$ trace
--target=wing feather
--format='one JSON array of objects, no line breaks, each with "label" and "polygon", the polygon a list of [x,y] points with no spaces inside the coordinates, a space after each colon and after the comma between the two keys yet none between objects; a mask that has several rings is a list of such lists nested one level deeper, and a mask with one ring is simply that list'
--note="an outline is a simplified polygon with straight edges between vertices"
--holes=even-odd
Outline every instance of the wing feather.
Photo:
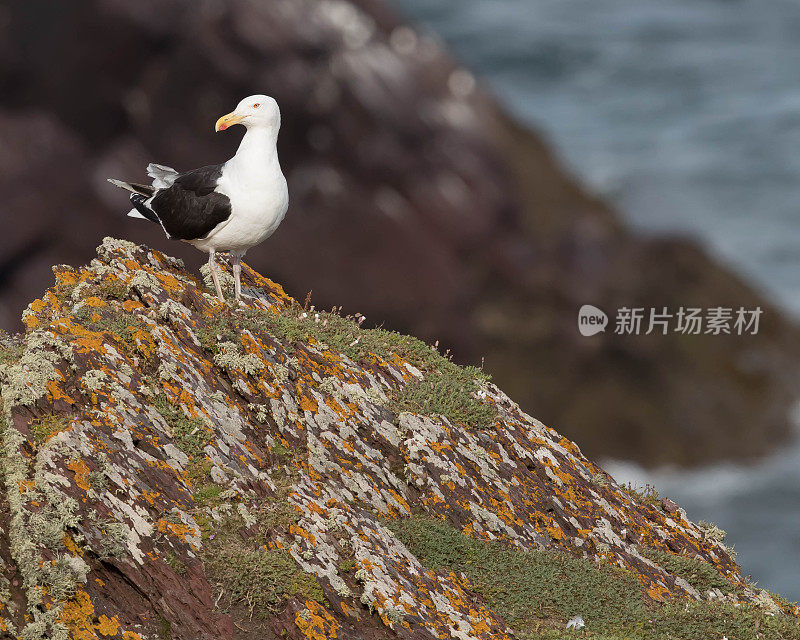
[{"label": "wing feather", "polygon": [[231,214],[231,204],[229,198],[215,190],[222,171],[222,165],[211,165],[176,175],[171,185],[167,188],[157,190],[147,204],[147,208],[155,214],[167,234],[173,238],[190,240],[204,237],[218,225],[228,219]]}]

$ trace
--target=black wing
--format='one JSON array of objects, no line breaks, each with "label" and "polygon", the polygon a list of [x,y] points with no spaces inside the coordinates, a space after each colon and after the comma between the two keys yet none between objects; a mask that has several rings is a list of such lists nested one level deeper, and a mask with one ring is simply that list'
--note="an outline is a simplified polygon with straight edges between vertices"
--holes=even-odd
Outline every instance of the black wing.
[{"label": "black wing", "polygon": [[149,208],[156,216],[169,236],[177,239],[190,240],[204,237],[219,224],[231,216],[231,204],[228,197],[214,190],[222,172],[222,165],[213,165],[196,169],[179,175],[169,188],[157,191],[149,203]]}]

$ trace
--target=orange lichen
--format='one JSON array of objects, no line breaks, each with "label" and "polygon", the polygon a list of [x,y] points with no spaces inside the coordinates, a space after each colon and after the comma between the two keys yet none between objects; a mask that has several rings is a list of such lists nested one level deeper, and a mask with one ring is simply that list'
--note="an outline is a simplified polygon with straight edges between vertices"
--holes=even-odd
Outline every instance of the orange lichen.
[{"label": "orange lichen", "polygon": [[652,583],[647,589],[647,594],[654,600],[659,601],[663,601],[667,600],[671,596],[670,591],[663,585],[656,583]]},{"label": "orange lichen", "polygon": [[73,460],[68,462],[66,466],[75,473],[75,481],[78,486],[86,491],[88,491],[91,487],[89,480],[90,470],[87,464],[81,460]]},{"label": "orange lichen", "polygon": [[289,529],[292,534],[305,538],[312,546],[316,545],[316,537],[311,533],[300,527],[295,524],[292,524]]},{"label": "orange lichen", "polygon": [[96,626],[98,632],[104,636],[116,636],[120,628],[120,625],[116,617],[110,618],[104,614],[99,616],[97,625]]},{"label": "orange lichen", "polygon": [[59,616],[59,621],[69,629],[71,640],[97,640],[97,628],[93,621],[95,614],[95,608],[88,593],[80,589],[70,600],[64,603]]},{"label": "orange lichen", "polygon": [[122,305],[125,312],[131,312],[137,309],[145,308],[143,304],[135,300],[125,300]]},{"label": "orange lichen", "polygon": [[69,534],[65,533],[62,539],[62,542],[67,550],[69,550],[71,554],[75,556],[79,556],[83,555],[81,550]]},{"label": "orange lichen", "polygon": [[193,528],[182,523],[177,523],[162,519],[157,522],[157,530],[162,533],[169,533],[178,538],[184,541],[186,540],[187,536],[193,536],[197,533]]},{"label": "orange lichen", "polygon": [[324,640],[338,638],[339,623],[329,614],[327,610],[318,603],[310,600],[305,602],[306,609],[298,612],[295,616],[295,624],[305,637],[311,640]]},{"label": "orange lichen", "polygon": [[298,399],[298,403],[302,411],[316,412],[318,409],[318,405],[316,401],[310,395],[300,394]]}]

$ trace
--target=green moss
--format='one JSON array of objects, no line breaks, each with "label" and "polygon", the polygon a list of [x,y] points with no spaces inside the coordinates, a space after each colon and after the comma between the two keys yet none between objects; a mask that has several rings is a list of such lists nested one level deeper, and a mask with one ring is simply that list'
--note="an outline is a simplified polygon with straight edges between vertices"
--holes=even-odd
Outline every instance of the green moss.
[{"label": "green moss", "polygon": [[170,551],[165,555],[165,560],[170,567],[179,575],[183,577],[187,575],[188,571],[186,565],[174,552]]},{"label": "green moss", "polygon": [[296,303],[276,312],[257,309],[242,309],[230,315],[220,315],[198,332],[201,345],[215,355],[215,362],[221,366],[230,366],[252,374],[262,367],[243,359],[255,356],[241,356],[238,346],[242,330],[264,332],[285,343],[314,341],[325,347],[337,350],[356,362],[378,358],[389,359],[395,354],[424,373],[424,380],[415,379],[394,393],[387,408],[396,413],[407,411],[429,415],[442,415],[452,421],[480,428],[487,428],[493,425],[497,417],[497,409],[478,397],[490,377],[477,367],[459,367],[447,356],[418,339],[381,328],[362,328],[360,318],[343,316],[335,312],[308,312]]},{"label": "green moss", "polygon": [[74,314],[77,319],[82,322],[87,329],[98,332],[107,332],[128,346],[133,348],[137,347],[133,333],[142,326],[142,321],[138,315],[120,310],[107,310],[93,311],[101,316],[95,320],[91,320],[93,312],[91,308],[84,305]]},{"label": "green moss", "polygon": [[339,562],[338,569],[340,573],[349,573],[355,570],[357,565],[355,561],[351,559],[347,559]]},{"label": "green moss", "polygon": [[126,299],[128,291],[126,285],[119,280],[109,277],[105,277],[98,282],[90,284],[84,280],[74,285],[57,284],[55,288],[55,293],[57,297],[63,300],[67,298],[71,298],[73,302],[91,297],[97,297],[106,300],[122,300]]},{"label": "green moss", "polygon": [[489,605],[520,633],[534,629],[546,622],[564,623],[575,615],[580,615],[596,629],[598,625],[631,625],[647,616],[639,580],[634,574],[605,565],[599,568],[589,561],[554,550],[525,552],[500,543],[488,543],[470,538],[442,521],[417,517],[392,523],[388,525],[426,568],[463,572]]},{"label": "green moss", "polygon": [[174,444],[188,456],[190,462],[188,471],[189,479],[194,483],[200,482],[207,478],[211,466],[205,458],[204,448],[214,439],[214,434],[200,418],[188,418],[179,407],[170,402],[162,392],[156,395],[152,402],[154,406],[169,426]]},{"label": "green moss", "polygon": [[381,328],[362,328],[362,316],[343,316],[333,311],[327,312],[305,311],[298,303],[281,309],[278,313],[256,309],[244,309],[236,316],[235,323],[241,327],[264,331],[286,342],[314,340],[338,351],[355,361],[380,357],[384,359],[396,354],[416,367],[426,370],[439,369],[453,364],[449,359],[419,339]]},{"label": "green moss", "polygon": [[202,486],[194,492],[193,496],[196,503],[201,504],[217,504],[220,500],[220,495],[223,490],[222,486],[214,484],[207,484]]},{"label": "green moss", "polygon": [[313,576],[302,571],[286,549],[263,549],[251,550],[239,545],[221,547],[215,558],[210,563],[214,576],[224,589],[224,596],[229,605],[244,605],[260,618],[267,618],[279,612],[283,604],[291,597],[296,597],[302,601],[311,600],[323,603],[323,588]]},{"label": "green moss", "polygon": [[747,605],[736,606],[729,604],[702,602],[694,602],[688,603],[675,601],[664,607],[653,622],[652,629],[649,634],[640,634],[634,637],[661,640],[679,639],[684,640],[718,640],[726,636],[729,640],[800,640],[800,622],[797,618],[781,615],[770,615],[762,609]]},{"label": "green moss", "polygon": [[[565,631],[566,622],[575,615],[582,615],[587,627],[580,633],[596,640],[719,640],[724,637],[734,640],[800,640],[800,621],[793,617],[778,615],[773,616],[754,606],[699,602],[677,598],[663,605],[645,599],[642,584],[634,574],[605,564],[598,566],[588,560],[571,556],[556,550],[522,551],[497,542],[489,543],[469,538],[442,521],[419,517],[409,519],[389,522],[388,526],[428,569],[463,572],[491,609],[497,612],[515,629],[518,637],[527,640],[559,640],[576,637],[576,633]],[[692,563],[692,575],[699,577],[700,571],[707,582],[715,579]]]},{"label": "green moss", "polygon": [[92,294],[104,299],[119,300],[124,300],[127,296],[127,286],[120,281],[108,278],[106,278],[97,285],[94,293]]},{"label": "green moss", "polygon": [[159,622],[159,631],[158,629],[159,637],[163,640],[171,640],[172,636],[171,624],[165,617],[161,616]]},{"label": "green moss", "polygon": [[278,501],[262,511],[260,520],[263,530],[276,529],[288,530],[292,524],[296,524],[299,520],[299,515],[295,507],[285,501]]},{"label": "green moss", "polygon": [[277,498],[260,502],[249,510],[240,503],[235,510],[231,505],[218,507],[218,512],[229,514],[218,520],[209,519],[202,510],[194,516],[201,529],[203,540],[203,561],[217,584],[228,607],[243,605],[262,618],[278,613],[285,602],[292,597],[323,602],[322,588],[314,576],[304,572],[285,549],[267,548],[279,530],[286,532],[299,518],[297,510],[285,500],[286,490],[281,490]]},{"label": "green moss", "polygon": [[293,458],[293,451],[279,442],[276,442],[271,448],[271,452],[275,455],[282,458]]},{"label": "green moss", "polygon": [[724,593],[729,593],[733,591],[733,587],[711,564],[700,559],[673,554],[666,551],[649,548],[642,551],[642,555],[655,562],[669,572],[683,578],[692,586],[702,593],[715,588],[719,589]]},{"label": "green moss", "polygon": [[240,330],[232,316],[225,314],[221,314],[213,317],[207,325],[198,330],[197,334],[203,348],[214,354],[215,356],[221,353],[220,344],[230,342],[238,342],[240,338]]},{"label": "green moss", "polygon": [[30,428],[33,438],[37,445],[43,444],[51,437],[56,434],[67,429],[70,423],[71,417],[66,415],[61,415],[50,413],[32,420],[30,424]]},{"label": "green moss", "polygon": [[169,401],[163,393],[159,393],[153,400],[153,405],[169,425],[174,442],[189,458],[199,458],[203,456],[205,447],[213,440],[213,434],[201,419],[187,417],[180,408]]},{"label": "green moss", "polygon": [[415,379],[391,395],[387,408],[394,413],[398,414],[404,411],[427,415],[442,415],[452,422],[465,424],[477,428],[489,428],[495,423],[497,412],[494,406],[480,401],[476,396],[480,389],[480,381],[483,377],[482,372],[474,367],[450,368],[445,371],[437,371],[428,375],[422,379]]}]

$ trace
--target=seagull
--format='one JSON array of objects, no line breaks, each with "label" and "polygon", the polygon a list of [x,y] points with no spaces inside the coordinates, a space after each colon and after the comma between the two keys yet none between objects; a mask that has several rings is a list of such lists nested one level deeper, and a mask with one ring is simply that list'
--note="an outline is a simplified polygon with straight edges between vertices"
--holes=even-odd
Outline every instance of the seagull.
[{"label": "seagull", "polygon": [[181,173],[169,167],[152,163],[147,166],[147,175],[152,178],[152,186],[110,179],[111,183],[130,192],[130,200],[134,208],[127,214],[131,217],[147,219],[160,225],[168,238],[184,241],[209,254],[208,263],[218,298],[224,302],[215,255],[217,251],[228,251],[232,257],[236,301],[241,300],[241,259],[247,251],[272,235],[284,218],[288,207],[288,187],[279,164],[276,145],[280,123],[280,112],[277,102],[267,95],[254,95],[243,99],[232,112],[219,118],[215,125],[215,132],[223,131],[237,123],[247,128],[235,156],[223,164],[207,166]]}]

